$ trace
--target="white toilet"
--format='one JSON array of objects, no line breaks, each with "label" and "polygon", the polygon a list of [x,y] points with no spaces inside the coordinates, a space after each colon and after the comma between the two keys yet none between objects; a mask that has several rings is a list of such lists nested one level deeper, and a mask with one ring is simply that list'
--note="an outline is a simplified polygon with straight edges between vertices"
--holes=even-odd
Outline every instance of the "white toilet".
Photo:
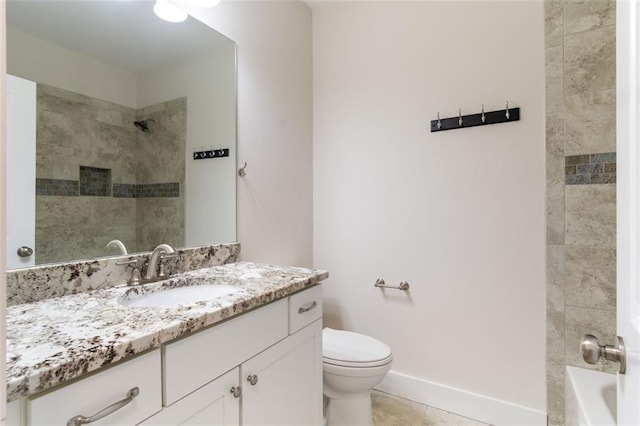
[{"label": "white toilet", "polygon": [[327,419],[326,424],[330,426],[348,425],[353,426],[373,426],[370,390],[381,381],[390,369],[392,361],[392,354],[389,346],[369,336],[352,332],[323,328],[323,383],[324,395],[328,398]]}]

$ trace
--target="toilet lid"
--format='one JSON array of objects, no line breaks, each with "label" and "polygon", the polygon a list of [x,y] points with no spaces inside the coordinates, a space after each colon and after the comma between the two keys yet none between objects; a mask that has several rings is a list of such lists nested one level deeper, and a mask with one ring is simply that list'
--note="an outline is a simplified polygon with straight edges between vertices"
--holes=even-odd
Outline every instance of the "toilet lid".
[{"label": "toilet lid", "polygon": [[391,349],[386,344],[368,336],[348,331],[336,330],[329,328],[323,328],[323,357],[324,361],[338,365],[371,366],[378,365],[390,362],[391,358]]}]

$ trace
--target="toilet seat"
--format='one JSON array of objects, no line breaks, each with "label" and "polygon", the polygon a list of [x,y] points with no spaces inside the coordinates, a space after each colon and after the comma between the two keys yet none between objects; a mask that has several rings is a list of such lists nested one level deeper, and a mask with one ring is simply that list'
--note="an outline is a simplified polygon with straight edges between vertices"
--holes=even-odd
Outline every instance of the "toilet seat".
[{"label": "toilet seat", "polygon": [[323,328],[323,363],[342,367],[355,368],[369,368],[381,366],[390,363],[392,359],[391,349],[384,343],[372,337],[353,332]]},{"label": "toilet seat", "polygon": [[390,356],[382,360],[372,362],[364,363],[356,363],[337,360],[332,359],[323,357],[323,363],[332,365],[340,367],[355,368],[370,368],[382,366],[392,362],[392,356]]}]

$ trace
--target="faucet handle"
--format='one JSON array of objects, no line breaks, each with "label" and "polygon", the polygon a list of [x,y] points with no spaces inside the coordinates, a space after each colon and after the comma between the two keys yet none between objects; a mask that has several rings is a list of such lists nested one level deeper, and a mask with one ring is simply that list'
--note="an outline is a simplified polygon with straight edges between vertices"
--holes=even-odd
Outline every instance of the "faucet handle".
[{"label": "faucet handle", "polygon": [[138,263],[139,263],[137,259],[132,259],[132,260],[116,262],[117,265],[133,265],[133,268],[131,277],[128,283],[131,286],[139,284],[141,281],[141,276],[140,269],[138,265]]},{"label": "faucet handle", "polygon": [[178,253],[173,253],[169,254],[165,253],[160,255],[159,268],[158,276],[161,280],[162,279],[166,278],[171,275],[166,273],[166,266],[164,262],[165,259],[178,257]]}]

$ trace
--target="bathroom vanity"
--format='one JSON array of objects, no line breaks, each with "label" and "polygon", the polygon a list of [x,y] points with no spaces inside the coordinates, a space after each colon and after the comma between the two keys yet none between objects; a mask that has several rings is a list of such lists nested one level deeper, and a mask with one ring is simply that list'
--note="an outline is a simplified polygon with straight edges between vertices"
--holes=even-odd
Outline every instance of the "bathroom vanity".
[{"label": "bathroom vanity", "polygon": [[[89,419],[67,423],[76,416],[95,417],[111,412],[91,424],[155,425],[206,424],[240,425],[261,424],[322,424],[322,355],[321,338],[322,292],[318,283],[328,275],[323,271],[240,262],[186,272],[167,280],[135,287],[114,287],[11,306],[8,317],[8,425],[87,424]],[[166,307],[129,307],[128,301],[177,288],[214,283],[235,287],[238,291],[213,299]]]}]

